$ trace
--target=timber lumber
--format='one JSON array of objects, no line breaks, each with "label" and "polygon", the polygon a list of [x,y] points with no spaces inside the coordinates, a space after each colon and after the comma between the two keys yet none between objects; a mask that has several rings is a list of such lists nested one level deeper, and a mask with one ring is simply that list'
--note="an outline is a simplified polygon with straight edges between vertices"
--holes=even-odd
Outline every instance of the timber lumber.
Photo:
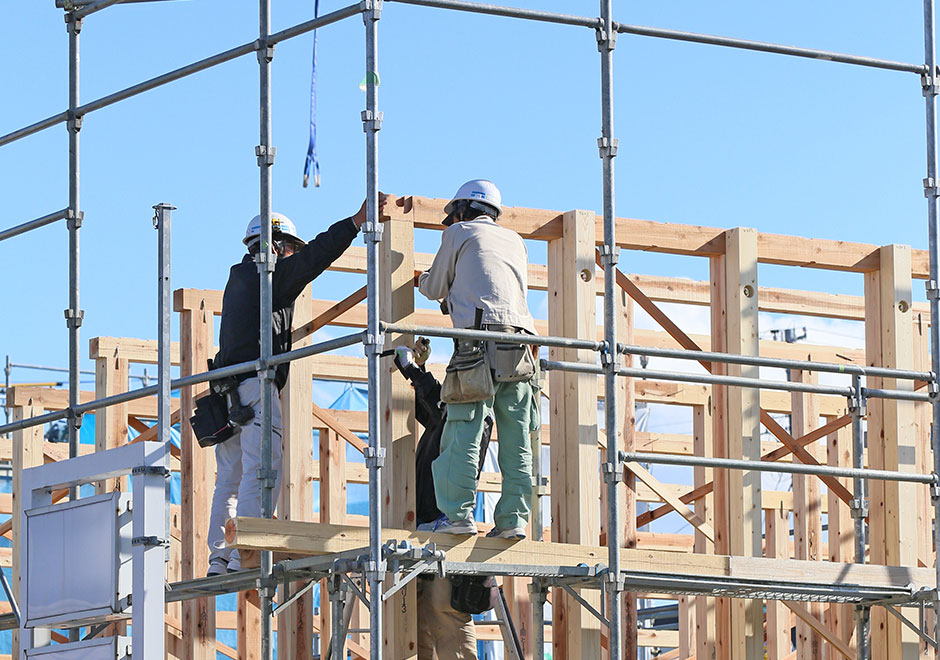
[{"label": "timber lumber", "polygon": [[[757,262],[852,272],[872,272],[880,267],[879,246],[838,240],[817,239],[779,234],[757,233]],[[705,257],[722,255],[725,251],[725,230],[719,228],[624,218],[615,218],[615,242],[623,249]],[[550,241],[562,237],[562,212],[514,207],[504,207],[499,223],[514,230],[526,239]],[[385,207],[391,217],[410,217],[416,228],[442,230],[441,220],[444,216],[444,207],[449,200],[406,196]],[[917,279],[929,279],[929,258],[926,250],[911,250],[911,276]],[[604,241],[603,216],[595,216],[595,241],[599,246]]]},{"label": "timber lumber", "polygon": [[[824,583],[858,584],[876,588],[907,588],[910,584],[914,590],[935,588],[934,569],[870,564],[854,564],[714,555],[695,555],[666,551],[621,549],[625,570],[654,572],[663,574],[762,580],[791,581],[795,584]],[[607,562],[608,550],[605,546],[496,539],[394,529],[383,529],[383,542],[407,540],[417,547],[432,542],[447,553],[447,560],[457,562],[488,562],[495,565],[520,564],[535,566],[572,566]],[[227,521],[226,542],[230,547],[280,552],[295,556],[314,556],[355,550],[369,546],[369,531],[366,527],[239,517]]]}]

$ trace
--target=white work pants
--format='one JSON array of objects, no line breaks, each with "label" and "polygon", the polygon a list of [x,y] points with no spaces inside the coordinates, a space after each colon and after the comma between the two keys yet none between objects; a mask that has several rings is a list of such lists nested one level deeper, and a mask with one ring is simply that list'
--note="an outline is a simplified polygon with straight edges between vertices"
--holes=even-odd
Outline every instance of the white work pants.
[{"label": "white work pants", "polygon": [[[261,382],[256,376],[242,381],[238,388],[241,403],[252,408],[255,413],[254,419],[237,431],[234,436],[215,446],[217,468],[215,488],[211,508],[208,534],[209,560],[219,557],[232,563],[238,560],[237,550],[225,547],[224,528],[226,521],[237,516],[250,517],[261,517],[261,493],[256,472],[261,468]],[[281,484],[282,429],[280,400],[276,386],[272,382],[272,469],[277,475],[272,499],[276,506]]]}]

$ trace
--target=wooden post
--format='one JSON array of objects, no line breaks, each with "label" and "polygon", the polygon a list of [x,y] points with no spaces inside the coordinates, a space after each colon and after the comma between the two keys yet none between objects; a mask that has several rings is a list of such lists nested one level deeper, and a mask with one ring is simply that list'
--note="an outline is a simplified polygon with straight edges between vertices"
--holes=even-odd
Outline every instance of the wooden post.
[{"label": "wooden post", "polygon": [[[747,227],[725,231],[725,255],[712,258],[712,331],[713,349],[741,355],[758,355],[757,232]],[[716,481],[716,553],[755,557],[762,555],[761,495],[760,472],[718,470]],[[714,387],[714,404],[715,451],[718,456],[737,459],[760,460],[759,393],[755,390],[736,387]],[[718,615],[719,626],[717,654],[720,659],[759,657],[762,652],[763,607],[761,602],[737,599],[729,603],[720,599]],[[731,375],[758,377],[758,367],[728,364],[722,371]]]},{"label": "wooden post", "polygon": [[[880,270],[866,275],[866,364],[895,368],[913,369],[913,341],[911,311],[911,252],[908,246],[891,245],[880,248]],[[870,484],[870,551],[872,563],[917,566],[917,515],[902,515],[901,505],[917,501],[916,486],[872,480]],[[914,439],[914,406],[913,402],[870,399],[868,433],[869,460],[872,468],[913,472],[916,468],[916,443]],[[880,608],[872,608],[872,657],[887,657],[905,660],[919,657],[919,641],[915,634]],[[892,379],[869,379],[872,388],[912,389],[912,382]]]},{"label": "wooden post", "polygon": [[[774,601],[768,600],[766,605],[767,611],[766,637],[767,641],[767,660],[783,660],[791,654],[791,639],[790,610],[780,601]],[[766,530],[766,557],[785,559],[790,559],[790,519],[789,512],[782,507],[764,510]]]},{"label": "wooden post", "polygon": [[[386,458],[382,482],[383,494],[383,526],[415,530],[415,463],[416,431],[413,388],[399,373],[390,359],[383,362],[381,371],[383,400],[379,402],[382,410],[381,436]],[[384,224],[384,236],[380,251],[379,270],[389,285],[382,288],[380,307],[381,320],[389,322],[407,322],[414,311],[414,225],[410,219],[393,218]],[[385,604],[386,625],[383,643],[387,657],[405,660],[417,657],[417,639],[416,585],[412,583],[401,590]],[[386,349],[414,341],[412,337],[399,336],[391,339]],[[392,584],[388,579],[386,589]]]},{"label": "wooden post", "polygon": [[[854,522],[849,508],[830,490],[828,496],[828,549],[829,561],[847,563],[854,561]],[[852,442],[851,427],[847,426],[827,436],[827,463],[832,466],[852,467]],[[832,603],[830,607],[827,622],[829,626],[842,642],[850,644],[855,631],[855,623],[853,615],[853,605]],[[829,648],[829,660],[836,660],[841,657],[837,650]],[[842,484],[851,490],[851,480],[842,478]],[[835,418],[826,416],[826,424]]]},{"label": "wooden post", "polygon": [[[711,659],[716,656],[716,599],[703,596],[695,596],[694,609],[696,631],[695,638],[695,657]],[[693,434],[694,452],[695,456],[714,457],[714,448],[712,440],[712,409],[704,405],[695,405],[693,409]],[[713,496],[709,495],[695,501],[695,512],[714,528],[715,522]],[[700,554],[714,554],[714,543],[700,532],[696,530],[693,551]],[[713,481],[714,476],[712,468],[696,467],[694,471],[694,485],[697,487]]]},{"label": "wooden post", "polygon": [[[13,502],[12,525],[13,562],[11,587],[19,598],[22,576],[19,558],[21,550],[21,538],[20,522],[23,504],[21,493],[21,478],[23,469],[42,465],[44,461],[43,450],[43,426],[35,426],[12,433],[12,498]],[[13,406],[11,421],[16,422],[43,414],[45,412],[39,403],[30,398],[26,406]],[[12,633],[13,637],[12,656],[19,657],[19,637],[18,630],[14,629]],[[6,394],[9,401],[13,399],[13,392],[9,390]]]},{"label": "wooden post", "polygon": [[[313,421],[312,398],[313,358],[292,361],[287,383],[281,394],[283,435],[282,440],[282,483],[278,507],[278,519],[311,521],[313,517],[313,460],[312,429]],[[286,613],[278,617],[278,657],[284,660],[312,660],[313,614],[312,593],[308,591],[289,608]],[[293,327],[301,327],[312,318],[312,305],[309,285],[295,301]],[[309,335],[294,344],[293,348],[311,345],[312,339]],[[293,584],[293,589],[301,588],[304,582]],[[281,602],[288,597],[280,593]]]},{"label": "wooden post", "polygon": [[[636,432],[635,391],[633,379],[620,377],[618,381],[618,402],[622,414],[620,446],[623,451],[636,451]],[[624,548],[637,548],[636,502],[636,477],[634,473],[624,469],[624,483],[618,490],[621,498],[620,509],[622,524],[622,544]],[[637,599],[635,593],[624,592],[622,607],[623,657],[628,660],[633,660],[638,656],[637,637],[638,624],[637,613]],[[618,341],[628,344],[634,344],[635,310],[633,301],[623,290],[619,290],[615,310],[617,314]],[[627,367],[635,366],[633,356],[627,355],[622,363]],[[600,487],[602,493],[606,493],[607,487],[603,482]],[[602,451],[602,462],[606,461],[606,454]]]},{"label": "wooden post", "polygon": [[[207,541],[208,519],[215,476],[215,459],[214,452],[200,448],[187,420],[180,424],[181,476],[182,559],[181,574],[184,580],[204,576],[208,566],[208,548]],[[180,313],[181,377],[205,371],[213,336],[213,314],[203,297],[193,307],[183,307],[184,290],[174,292],[174,310]],[[183,647],[185,660],[216,660],[215,634],[215,610],[214,597],[184,601],[182,628]],[[181,390],[181,419],[188,420],[193,415],[195,395],[206,389],[204,385]]]},{"label": "wooden post", "polygon": [[[793,475],[793,505],[794,559],[821,561],[822,527],[820,482],[816,476],[802,475]],[[791,395],[791,436],[800,437],[817,427],[819,419],[816,396],[795,391]],[[797,636],[797,660],[821,660],[823,656],[823,641],[821,636],[802,620],[798,620],[796,628]],[[810,372],[791,370],[790,381],[804,383],[815,383],[818,379]],[[822,603],[808,603],[807,609],[815,618],[822,620]],[[818,442],[806,446],[805,450],[813,457],[819,459]]]},{"label": "wooden post", "polygon": [[260,660],[261,652],[261,623],[260,598],[257,590],[250,590],[237,593],[237,650],[238,660]]},{"label": "wooden post", "polygon": [[[347,488],[345,476],[346,470],[346,441],[330,428],[318,428],[320,485],[320,521],[329,524],[345,524],[347,516]],[[320,581],[320,650],[322,656],[330,644],[331,636],[332,606],[327,593],[327,580]],[[360,601],[356,599],[357,612]]]},{"label": "wooden post", "polygon": [[[599,518],[598,503],[600,483],[598,465],[597,421],[597,376],[554,371],[549,374],[551,397],[551,471],[552,540],[570,543],[595,543],[599,536]],[[549,333],[554,336],[596,338],[595,215],[589,212],[571,211],[563,215],[563,237],[548,243],[549,295]],[[562,590],[556,589],[553,595],[553,657],[575,660],[600,658],[600,623]],[[597,358],[593,352],[568,349],[550,349],[551,359],[590,362]],[[598,593],[586,590],[580,594],[594,606],[599,607]]]},{"label": "wooden post", "polygon": [[[127,359],[101,354],[97,349],[97,342],[93,339],[90,344],[90,357],[95,360],[96,369],[95,388],[95,398],[102,398],[128,391],[129,366]],[[103,451],[121,446],[128,441],[127,404],[118,404],[95,411],[95,451]],[[98,494],[115,490],[127,491],[127,477],[114,479],[97,482],[95,488]]]}]

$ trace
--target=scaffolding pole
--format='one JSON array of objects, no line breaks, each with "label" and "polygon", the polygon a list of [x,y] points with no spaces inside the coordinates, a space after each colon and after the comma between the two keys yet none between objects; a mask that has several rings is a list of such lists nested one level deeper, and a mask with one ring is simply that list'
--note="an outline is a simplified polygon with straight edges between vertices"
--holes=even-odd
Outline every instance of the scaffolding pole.
[{"label": "scaffolding pole", "polygon": [[618,250],[615,240],[615,194],[614,159],[617,153],[617,141],[614,137],[613,118],[613,55],[617,36],[612,19],[612,0],[600,0],[600,21],[596,29],[597,46],[600,56],[601,119],[602,133],[598,141],[599,153],[602,163],[602,180],[604,240],[601,253],[605,276],[604,313],[605,351],[600,355],[604,365],[605,387],[605,425],[607,440],[607,462],[603,465],[604,479],[607,484],[607,528],[609,572],[605,575],[608,599],[609,658],[623,658],[622,601],[624,582],[620,570],[621,552],[620,505],[618,487],[623,480],[624,469],[619,460],[618,402],[617,398],[618,362],[615,304],[616,266],[618,259]]},{"label": "scaffolding pole", "polygon": [[369,473],[369,557],[364,572],[371,593],[370,622],[370,660],[383,660],[383,623],[382,594],[386,565],[382,550],[382,520],[381,501],[382,467],[384,463],[384,451],[381,444],[379,403],[381,399],[379,359],[383,344],[380,328],[379,305],[381,286],[378,271],[382,231],[378,214],[378,132],[381,128],[382,116],[378,109],[378,24],[383,6],[383,0],[364,0],[362,4],[362,16],[365,28],[365,61],[366,107],[361,116],[365,133],[366,155],[366,223],[364,229],[367,257],[367,327],[363,346],[367,356],[368,390],[368,421],[369,445],[364,453]]},{"label": "scaffolding pole", "polygon": [[[938,201],[937,132],[937,108],[938,78],[935,43],[935,0],[924,0],[924,34],[926,71],[922,78],[925,105],[926,169],[927,175],[924,181],[925,194],[927,201],[929,245],[929,264],[930,278],[927,284],[927,294],[931,313],[930,336],[931,367],[934,374],[940,375],[940,328],[937,321],[940,317],[940,272],[938,268]],[[934,461],[934,472],[940,475],[940,398],[934,396],[932,402],[931,442]],[[940,641],[940,559],[935,564],[937,583],[934,595],[934,614],[935,622],[934,639]],[[934,546],[940,553],[940,488],[934,488],[931,494],[934,507]]]}]

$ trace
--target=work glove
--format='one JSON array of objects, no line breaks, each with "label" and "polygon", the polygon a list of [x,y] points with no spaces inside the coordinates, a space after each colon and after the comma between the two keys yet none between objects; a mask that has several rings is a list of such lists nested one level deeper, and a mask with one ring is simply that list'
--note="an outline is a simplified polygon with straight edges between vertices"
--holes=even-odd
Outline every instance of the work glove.
[{"label": "work glove", "polygon": [[415,341],[414,350],[414,361],[416,365],[423,366],[430,357],[431,351],[430,341],[424,337],[420,337]]}]

